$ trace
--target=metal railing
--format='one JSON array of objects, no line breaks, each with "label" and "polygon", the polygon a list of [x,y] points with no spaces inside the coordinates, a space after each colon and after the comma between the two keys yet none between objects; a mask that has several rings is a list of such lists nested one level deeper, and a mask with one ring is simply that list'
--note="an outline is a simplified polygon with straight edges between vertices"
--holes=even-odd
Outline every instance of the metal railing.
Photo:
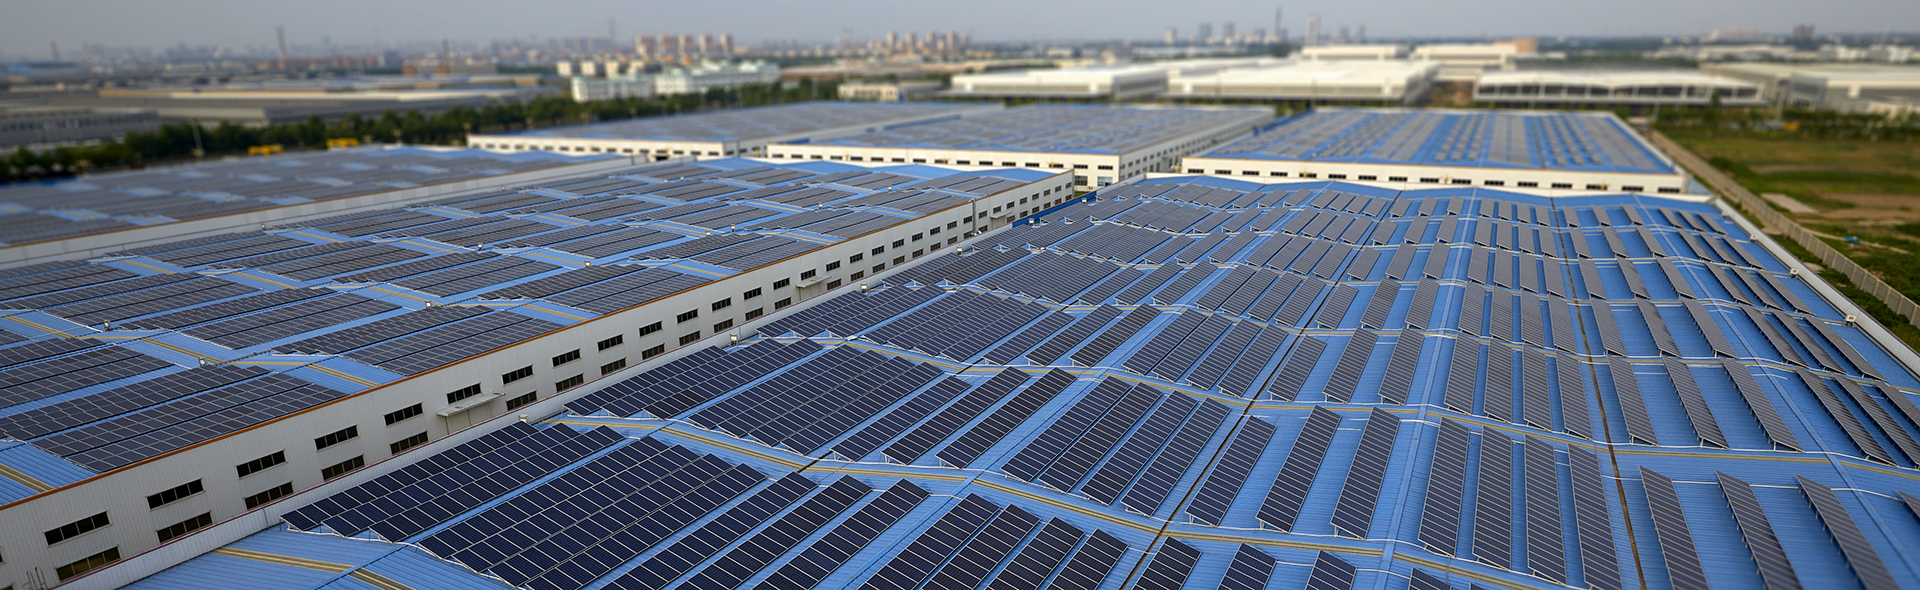
[{"label": "metal railing", "polygon": [[1718,193],[1734,202],[1742,212],[1760,223],[1763,229],[1786,237],[1806,249],[1825,267],[1841,273],[1857,288],[1875,297],[1916,327],[1920,327],[1920,305],[1824,241],[1820,237],[1774,209],[1763,200],[1695,154],[1656,131],[1650,134],[1654,142]]}]

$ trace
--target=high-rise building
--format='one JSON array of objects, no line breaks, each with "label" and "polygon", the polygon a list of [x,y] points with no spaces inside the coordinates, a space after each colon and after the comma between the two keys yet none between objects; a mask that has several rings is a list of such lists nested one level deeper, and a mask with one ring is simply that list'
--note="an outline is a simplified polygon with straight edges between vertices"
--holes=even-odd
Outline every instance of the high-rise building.
[{"label": "high-rise building", "polygon": [[1348,26],[1342,23],[1339,28],[1339,41],[1344,44],[1351,42],[1350,32]]},{"label": "high-rise building", "polygon": [[1222,37],[1224,42],[1230,43],[1234,42],[1236,33],[1235,24],[1232,22],[1222,22]]},{"label": "high-rise building", "polygon": [[1366,28],[1364,24],[1358,25],[1357,34],[1357,41],[1360,43],[1366,43],[1367,39],[1366,32]]},{"label": "high-rise building", "polygon": [[1178,37],[1177,27],[1173,26],[1168,26],[1165,31],[1164,36],[1164,41],[1166,45],[1170,46],[1177,45]]},{"label": "high-rise building", "polygon": [[1316,46],[1321,43],[1320,16],[1314,13],[1309,13],[1307,21],[1307,27],[1303,44],[1306,46]]},{"label": "high-rise building", "polygon": [[1203,22],[1199,24],[1193,41],[1198,44],[1206,44],[1211,42],[1212,36],[1212,24]]}]

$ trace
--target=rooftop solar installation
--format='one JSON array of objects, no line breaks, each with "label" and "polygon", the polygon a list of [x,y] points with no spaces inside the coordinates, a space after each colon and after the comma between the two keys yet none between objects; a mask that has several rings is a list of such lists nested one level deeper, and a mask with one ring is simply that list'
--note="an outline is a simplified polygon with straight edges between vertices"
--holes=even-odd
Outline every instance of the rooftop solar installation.
[{"label": "rooftop solar installation", "polygon": [[[1919,587],[1920,476],[1913,459],[1920,380],[1899,344],[1846,321],[1817,278],[1792,271],[1778,248],[1701,201],[1624,194],[1554,199],[1476,188],[1399,191],[1333,182],[1270,184],[1173,176],[1109,188],[807,308],[775,318],[747,341],[695,351],[574,398],[560,416],[509,425],[339,492],[305,497],[273,528],[133,585],[168,589],[216,566],[291,572],[341,538],[421,558],[406,565],[341,560],[340,570],[388,576],[459,572],[452,580],[558,590],[614,588],[1498,588]],[[406,313],[292,348],[360,350],[403,359],[409,346],[357,344],[388,333],[392,344],[513,312],[431,318]],[[49,338],[0,350],[14,367],[85,355],[98,348]],[[1719,272],[1749,275],[1745,302],[1721,288],[1676,289],[1662,262],[1696,283]],[[1201,259],[1151,254],[1173,238],[1241,247]],[[33,415],[73,422],[106,410],[58,404]],[[205,371],[171,378],[212,387],[251,375]],[[1413,222],[1426,216],[1456,223],[1449,241]],[[1356,232],[1311,227],[1324,212],[1365,228]],[[1495,221],[1508,233],[1474,242],[1474,228]],[[541,297],[551,289],[526,282],[510,295]],[[161,395],[134,385],[120,387],[130,401]],[[488,490],[449,500],[451,484]]]},{"label": "rooftop solar installation", "polygon": [[0,215],[0,247],[75,237],[110,231],[256,211],[280,207],[561,166],[590,159],[545,153],[505,155],[478,150],[360,149],[289,155],[263,159],[231,160],[89,176],[50,184],[22,185],[0,188],[0,203],[7,207]]},{"label": "rooftop solar installation", "polygon": [[1039,105],[986,113],[949,120],[903,125],[865,133],[812,142],[816,144],[864,147],[900,147],[1035,152],[1123,154],[1166,142],[1169,137],[1251,119],[1261,113],[1246,109],[1148,108],[1093,106]]},{"label": "rooftop solar installation", "polygon": [[578,126],[545,129],[507,134],[497,137],[506,138],[553,138],[723,142],[774,138],[846,127],[882,124],[903,119],[909,120],[957,116],[964,111],[980,109],[980,104],[927,102],[899,103],[839,102],[808,102],[739,109],[733,109]]},{"label": "rooftop solar installation", "polygon": [[1470,167],[1658,173],[1673,173],[1675,168],[1611,114],[1516,110],[1484,111],[1318,108],[1273,123],[1251,137],[1214,148],[1201,157]]}]

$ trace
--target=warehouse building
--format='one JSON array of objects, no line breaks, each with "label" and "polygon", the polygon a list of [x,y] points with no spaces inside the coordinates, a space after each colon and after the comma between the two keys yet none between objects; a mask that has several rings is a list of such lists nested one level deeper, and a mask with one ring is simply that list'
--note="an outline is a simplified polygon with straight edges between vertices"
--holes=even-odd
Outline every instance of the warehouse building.
[{"label": "warehouse building", "polygon": [[1434,62],[1349,60],[1315,61],[1308,60],[1273,63],[1208,72],[1170,76],[1164,97],[1171,99],[1234,100],[1306,105],[1329,104],[1409,105],[1421,100],[1442,67]]},{"label": "warehouse building", "polygon": [[1008,98],[1105,100],[1120,101],[1147,98],[1166,90],[1169,78],[1182,75],[1197,75],[1229,68],[1250,66],[1271,61],[1267,58],[1234,58],[1226,59],[1179,60],[1051,69],[1038,69],[953,75],[950,88],[940,95],[957,98]]},{"label": "warehouse building", "polygon": [[389,111],[400,113],[414,110],[428,116],[458,107],[478,109],[490,105],[525,101],[554,93],[553,89],[541,85],[539,75],[474,75],[431,77],[357,77],[319,80],[279,80],[267,82],[101,89],[97,96],[48,98],[47,103],[60,106],[149,110],[167,122],[203,121],[208,123],[222,121],[253,127],[304,122],[314,117],[330,121],[354,115],[373,118]]},{"label": "warehouse building", "polygon": [[1071,198],[1071,174],[1031,170],[959,171],[925,166],[865,167],[819,161],[774,166],[738,159],[625,168],[414,202],[392,207],[112,252],[87,262],[47,263],[1,269],[0,379],[7,383],[0,407],[0,587],[57,584],[372,464],[484,423],[488,431],[584,385],[624,379],[627,367],[737,340],[779,312],[827,294],[860,289],[877,274],[910,264],[1007,223],[988,214],[1027,203],[1055,205]]},{"label": "warehouse building", "polygon": [[661,161],[677,157],[714,157],[761,156],[769,143],[815,141],[913,123],[954,119],[966,114],[998,110],[998,104],[948,103],[879,104],[847,102],[809,102],[717,111],[500,134],[469,134],[468,146],[507,153],[546,151],[620,155]]},{"label": "warehouse building", "polygon": [[1409,59],[1419,61],[1431,61],[1441,63],[1441,68],[1436,77],[1438,81],[1453,82],[1468,82],[1476,80],[1484,72],[1515,69],[1515,59],[1521,55],[1520,40],[1481,44],[1436,44],[1422,45],[1414,49]]},{"label": "warehouse building", "polygon": [[1458,185],[1556,191],[1585,191],[1676,194],[1689,192],[1689,177],[1612,113],[1600,112],[1331,108],[1311,110],[1276,122],[1252,136],[1182,160],[1185,173],[1240,177],[1336,179],[1388,183],[1410,188],[1416,185]]},{"label": "warehouse building", "polygon": [[937,122],[902,126],[823,141],[774,144],[767,149],[772,161],[813,160],[860,162],[917,163],[972,169],[1015,167],[1073,171],[1080,190],[1101,187],[1137,174],[1174,171],[1178,158],[1245,135],[1272,118],[1268,108],[1225,108],[1119,107],[1080,105],[1034,105]]},{"label": "warehouse building", "polygon": [[400,148],[369,148],[220,161],[95,175],[53,183],[23,184],[0,188],[0,266],[82,259],[119,250],[222,233],[258,229],[261,225],[361,210],[469,190],[535,182],[560,174],[579,174],[628,162],[544,153],[505,155],[476,150]]},{"label": "warehouse building", "polygon": [[1716,96],[1725,107],[1760,106],[1765,104],[1757,85],[1737,79],[1694,71],[1604,71],[1572,70],[1568,71],[1526,70],[1516,71],[1488,72],[1480,75],[1474,87],[1473,99],[1478,104],[1512,107],[1562,107],[1571,106],[1593,108],[1634,107],[1645,111],[1655,106],[1708,106]]},{"label": "warehouse building", "polygon": [[1901,104],[1912,105],[1920,96],[1920,66],[1829,63],[1812,64],[1758,63],[1715,63],[1702,65],[1702,71],[1716,75],[1739,79],[1756,85],[1761,89],[1761,97],[1771,105],[1831,109],[1852,112],[1884,112]]},{"label": "warehouse building", "polygon": [[92,108],[0,103],[0,150],[11,152],[23,147],[33,151],[45,151],[60,147],[95,144],[106,141],[117,141],[128,133],[152,131],[160,125],[160,118],[152,112],[130,109]]},{"label": "warehouse building", "polygon": [[80,579],[147,590],[192,587],[216,578],[263,589],[521,587],[548,590],[655,588],[1229,588],[1322,589],[1915,587],[1920,526],[1917,357],[1759,231],[1705,197],[1615,194],[1551,197],[1480,187],[1385,188],[1362,183],[1183,176],[1116,185],[1020,224],[757,325],[735,345],[706,347],[523,411],[529,418],[450,438],[210,528],[175,554],[200,555],[170,569],[153,553]]}]

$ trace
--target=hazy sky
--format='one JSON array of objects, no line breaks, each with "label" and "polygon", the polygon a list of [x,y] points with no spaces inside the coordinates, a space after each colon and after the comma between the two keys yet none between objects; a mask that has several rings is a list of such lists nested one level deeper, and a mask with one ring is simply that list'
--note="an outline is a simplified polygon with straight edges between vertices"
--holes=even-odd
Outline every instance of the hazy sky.
[{"label": "hazy sky", "polygon": [[1281,4],[1228,0],[465,0],[460,2],[399,0],[0,0],[0,59],[45,58],[51,41],[60,43],[64,57],[77,56],[83,43],[117,46],[170,46],[176,43],[238,46],[275,44],[273,26],[284,23],[291,43],[312,45],[329,35],[336,44],[371,43],[376,27],[386,40],[487,39],[530,36],[605,35],[609,16],[617,20],[617,35],[675,32],[733,32],[744,44],[767,38],[831,39],[845,26],[864,39],[891,30],[956,30],[972,34],[976,40],[1116,38],[1157,39],[1169,24],[1190,35],[1198,22],[1234,21],[1242,30],[1272,26],[1274,8],[1285,7],[1287,28],[1298,35],[1309,12],[1321,13],[1324,29],[1365,24],[1370,37],[1451,35],[1698,35],[1717,28],[1753,28],[1783,33],[1797,23],[1814,23],[1820,32],[1920,31],[1920,0],[1373,0],[1358,1],[1314,0]]}]

